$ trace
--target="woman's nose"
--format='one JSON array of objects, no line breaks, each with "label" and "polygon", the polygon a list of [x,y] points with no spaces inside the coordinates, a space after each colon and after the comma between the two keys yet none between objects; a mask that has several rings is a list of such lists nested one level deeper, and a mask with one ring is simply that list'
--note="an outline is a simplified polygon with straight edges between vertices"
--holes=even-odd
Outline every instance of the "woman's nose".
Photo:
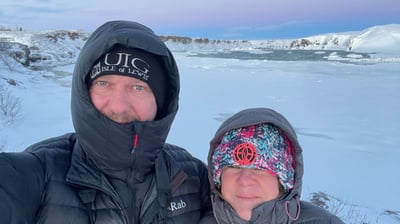
[{"label": "woman's nose", "polygon": [[238,176],[239,181],[245,183],[250,183],[252,179],[253,181],[254,176],[252,171],[250,170],[252,169],[248,169],[244,168],[243,170],[242,168],[239,174],[239,178]]}]

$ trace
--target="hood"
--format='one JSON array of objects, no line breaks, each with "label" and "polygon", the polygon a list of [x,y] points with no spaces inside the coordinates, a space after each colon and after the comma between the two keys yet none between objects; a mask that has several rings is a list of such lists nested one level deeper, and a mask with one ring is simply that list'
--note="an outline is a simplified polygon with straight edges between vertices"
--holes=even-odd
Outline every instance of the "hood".
[{"label": "hood", "polygon": [[[242,127],[264,123],[270,123],[281,129],[287,136],[290,140],[294,148],[294,156],[296,164],[295,169],[295,173],[294,188],[279,198],[262,204],[253,210],[251,223],[290,223],[290,220],[294,220],[299,211],[298,207],[299,199],[301,193],[303,173],[304,168],[303,163],[302,149],[298,141],[297,136],[293,128],[283,115],[271,109],[265,108],[252,108],[243,110],[235,114],[222,123],[216,132],[210,143],[210,147],[208,157],[208,173],[211,191],[211,195],[215,216],[219,223],[248,223],[239,217],[233,210],[230,205],[221,199],[221,196],[219,191],[214,184],[212,172],[212,156],[217,145],[224,134],[230,130]],[[286,207],[289,212],[286,212]]]},{"label": "hood", "polygon": [[[77,137],[77,142],[84,152],[88,160],[99,169],[110,175],[129,169],[139,170],[145,172],[152,168],[156,157],[165,142],[171,126],[178,109],[178,98],[180,86],[179,81],[179,74],[175,59],[165,44],[156,36],[152,30],[145,26],[135,22],[125,21],[110,21],[97,28],[90,36],[80,52],[73,74],[71,97],[71,110],[73,123]],[[86,81],[92,67],[99,58],[117,44],[127,47],[138,48],[151,53],[159,57],[165,69],[169,86],[164,111],[164,115],[156,120],[143,122],[134,122],[127,124],[120,124],[111,120],[99,112],[93,105],[90,99],[88,87]]]}]

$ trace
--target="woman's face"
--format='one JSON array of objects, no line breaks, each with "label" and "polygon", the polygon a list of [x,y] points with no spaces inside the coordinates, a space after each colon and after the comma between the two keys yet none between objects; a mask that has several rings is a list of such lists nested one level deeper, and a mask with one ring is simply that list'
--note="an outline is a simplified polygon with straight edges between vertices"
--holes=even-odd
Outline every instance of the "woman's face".
[{"label": "woman's face", "polygon": [[255,169],[243,168],[225,167],[221,175],[221,193],[225,201],[229,203],[242,219],[246,220],[250,220],[252,212],[252,209],[264,202],[278,198],[280,194],[278,177],[267,171]]}]

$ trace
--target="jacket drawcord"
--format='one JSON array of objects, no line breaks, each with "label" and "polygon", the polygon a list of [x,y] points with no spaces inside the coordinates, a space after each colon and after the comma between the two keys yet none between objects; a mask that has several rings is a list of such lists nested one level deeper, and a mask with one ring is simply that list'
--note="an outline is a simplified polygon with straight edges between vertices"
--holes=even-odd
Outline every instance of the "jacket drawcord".
[{"label": "jacket drawcord", "polygon": [[93,217],[92,209],[92,205],[95,199],[96,194],[96,190],[92,189],[87,189],[89,190],[81,190],[80,189],[79,194],[81,201],[85,204],[87,211],[87,213],[89,218],[90,224],[95,224],[94,215]]},{"label": "jacket drawcord", "polygon": [[88,204],[86,204],[87,212],[88,212],[89,220],[90,224],[95,224],[93,217],[92,211],[90,205],[92,204],[90,203]]},{"label": "jacket drawcord", "polygon": [[299,218],[300,214],[300,209],[301,211],[300,205],[300,201],[299,196],[297,196],[295,197],[297,208],[297,213],[295,217],[292,216],[289,211],[289,205],[290,201],[285,201],[285,211],[288,216],[292,221],[296,221]]},{"label": "jacket drawcord", "polygon": [[156,176],[157,194],[157,198],[161,208],[160,212],[158,216],[158,223],[165,223],[166,216],[167,214],[168,200],[170,193],[170,184],[169,177],[163,153],[162,150],[156,160],[155,166],[156,170]]}]

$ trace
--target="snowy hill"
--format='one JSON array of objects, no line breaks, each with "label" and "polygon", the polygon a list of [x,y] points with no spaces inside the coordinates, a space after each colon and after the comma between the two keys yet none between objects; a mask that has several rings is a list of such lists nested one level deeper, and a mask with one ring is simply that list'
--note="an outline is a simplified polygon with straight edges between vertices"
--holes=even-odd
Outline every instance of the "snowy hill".
[{"label": "snowy hill", "polygon": [[17,58],[22,64],[34,67],[37,66],[46,65],[46,67],[57,66],[75,63],[77,57],[81,48],[88,37],[91,33],[80,31],[45,31],[37,32],[15,31],[0,31],[0,49],[9,49],[12,55],[17,56]]},{"label": "snowy hill", "polygon": [[245,49],[249,50],[261,48],[287,50],[299,49],[312,50],[340,50],[371,53],[369,52],[386,53],[400,52],[400,24],[387,24],[389,25],[376,26],[360,31],[341,33],[334,33],[324,34],[298,39],[266,40],[252,40],[248,41],[242,40],[236,40],[232,41],[226,40],[210,40],[202,38],[196,39],[186,38],[166,37],[165,39],[167,44],[174,50],[179,50],[183,51],[192,50],[216,50],[239,49]]},{"label": "snowy hill", "polygon": [[304,38],[304,40],[308,40],[308,44],[299,47],[303,47],[305,49],[338,49],[351,51],[364,52],[392,53],[400,52],[400,24],[389,24],[391,25],[377,26],[367,29],[360,32],[355,32],[332,34],[327,34]]}]

